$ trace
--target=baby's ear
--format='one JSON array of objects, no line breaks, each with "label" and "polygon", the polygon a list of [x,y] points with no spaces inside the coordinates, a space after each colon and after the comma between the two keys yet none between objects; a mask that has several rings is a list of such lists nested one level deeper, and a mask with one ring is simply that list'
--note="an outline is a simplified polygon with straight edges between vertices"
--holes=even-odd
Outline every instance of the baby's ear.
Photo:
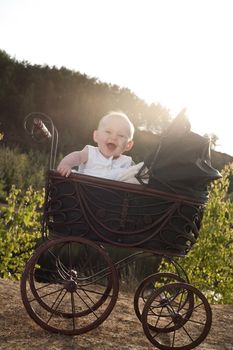
[{"label": "baby's ear", "polygon": [[134,144],[134,142],[135,141],[132,140],[128,141],[128,142],[126,146],[126,149],[124,150],[128,151],[131,150]]},{"label": "baby's ear", "polygon": [[94,130],[93,134],[93,138],[94,142],[98,143],[98,130]]}]

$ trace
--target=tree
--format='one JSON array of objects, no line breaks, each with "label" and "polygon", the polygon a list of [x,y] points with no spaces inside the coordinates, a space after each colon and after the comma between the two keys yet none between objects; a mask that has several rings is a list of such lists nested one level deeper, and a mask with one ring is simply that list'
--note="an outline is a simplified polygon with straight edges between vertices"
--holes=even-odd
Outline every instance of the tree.
[{"label": "tree", "polygon": [[12,59],[3,51],[0,51],[0,70],[1,78],[0,85],[0,118],[2,122],[2,127],[5,134],[4,144],[12,147],[16,146],[25,151],[29,150],[31,146],[28,140],[25,136],[23,128],[23,122],[25,115],[33,111],[40,112],[47,114],[52,118],[58,130],[61,137],[61,141],[59,145],[59,151],[62,153],[69,151],[78,144],[85,144],[90,140],[91,136],[90,130],[96,127],[99,119],[105,114],[114,109],[120,109],[127,113],[132,120],[136,128],[143,125],[148,129],[162,131],[168,124],[170,117],[167,109],[158,104],[148,105],[127,88],[121,88],[117,85],[113,85],[98,81],[96,78],[92,78],[78,72],[71,71],[63,67],[59,69],[55,67],[32,65],[27,62],[19,62]]}]

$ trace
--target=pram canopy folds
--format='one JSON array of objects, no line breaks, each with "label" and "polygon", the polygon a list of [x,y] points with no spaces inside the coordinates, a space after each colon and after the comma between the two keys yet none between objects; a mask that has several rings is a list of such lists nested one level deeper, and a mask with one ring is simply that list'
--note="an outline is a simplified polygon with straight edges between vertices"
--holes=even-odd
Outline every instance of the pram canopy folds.
[{"label": "pram canopy folds", "polygon": [[[210,140],[191,131],[190,123],[184,114],[180,113],[173,121],[167,130],[161,136],[155,145],[154,150],[145,161],[145,165],[148,169],[149,181],[149,186],[157,189],[163,191],[185,195],[202,202],[206,202],[208,198],[208,187],[209,183],[217,179],[221,178],[220,172],[211,166],[210,151]],[[136,177],[140,179],[140,173]]]}]

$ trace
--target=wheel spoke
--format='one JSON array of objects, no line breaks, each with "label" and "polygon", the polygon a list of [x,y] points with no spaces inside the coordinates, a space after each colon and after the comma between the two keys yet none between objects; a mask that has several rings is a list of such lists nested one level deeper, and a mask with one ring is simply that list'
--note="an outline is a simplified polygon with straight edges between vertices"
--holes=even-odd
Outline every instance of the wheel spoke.
[{"label": "wheel spoke", "polygon": [[[49,324],[49,322],[55,314],[55,310],[56,312],[58,308],[64,298],[66,294],[66,291],[63,295],[60,301],[58,300],[60,296],[62,292],[62,290],[55,300],[51,307],[51,315],[47,321],[47,324]],[[58,301],[58,304],[56,305],[56,302]],[[55,308],[55,304],[56,306]]]},{"label": "wheel spoke", "polygon": [[[93,308],[89,305],[88,304],[85,300],[86,299],[82,298],[82,297],[78,292],[77,294],[77,290],[76,293],[82,301],[86,306],[87,308],[91,310],[91,312],[96,316],[94,317],[98,318],[97,314],[95,313],[94,309],[91,309]],[[94,305],[94,302],[89,298],[89,301],[93,302]]]},{"label": "wheel spoke", "polygon": [[[153,293],[157,291],[160,287],[172,282],[183,282],[183,279],[179,276],[173,273],[156,273],[150,276],[149,276],[144,280],[141,283],[136,291],[134,299],[134,306],[135,312],[139,320],[141,321],[142,314],[144,306],[146,303],[149,297],[145,298],[144,295],[145,291],[152,285],[153,285]],[[158,302],[155,308],[159,309],[162,306],[158,303],[160,299],[160,303],[164,298],[165,297],[161,294],[162,295],[158,295]],[[157,327],[159,332],[159,326],[157,322],[156,326],[151,325],[151,330],[152,328],[155,332],[155,327]],[[155,317],[158,313],[158,311],[155,311]],[[170,297],[168,301],[170,304],[171,302]],[[173,297],[172,295],[171,298]]]},{"label": "wheel spoke", "polygon": [[[43,294],[41,295],[40,293],[40,299],[43,299],[49,296],[53,296],[51,295],[55,294],[59,292],[62,292],[64,289],[64,287],[60,288],[60,289],[49,292],[45,293],[47,294]],[[36,297],[32,298],[34,299],[29,299],[30,302],[34,301],[35,299],[36,301]],[[37,288],[36,291],[43,289],[41,288]],[[50,283],[49,285],[51,285]]]},{"label": "wheel spoke", "polygon": [[[21,282],[21,293],[23,302],[26,309],[30,316],[43,328],[49,331],[72,335],[81,334],[95,328],[105,320],[111,312],[116,302],[119,288],[118,276],[116,269],[106,251],[101,247],[95,243],[80,237],[66,237],[52,240],[46,242],[36,250],[34,255],[29,261],[25,268]],[[52,281],[44,283],[47,279],[51,280],[52,275]],[[94,264],[91,264],[94,256]],[[47,278],[42,278],[44,274]],[[35,275],[38,275],[38,280]]]},{"label": "wheel spoke", "polygon": [[[196,288],[186,283],[181,282],[177,282],[163,286],[153,293],[146,302],[142,314],[142,323],[144,331],[148,339],[155,347],[168,350],[179,349],[189,350],[199,345],[207,336],[211,326],[212,316],[210,305],[204,295]],[[153,308],[156,305],[156,313]],[[160,304],[160,313],[159,310],[159,302]]]},{"label": "wheel spoke", "polygon": [[[71,296],[71,300],[72,310],[72,314],[75,315],[75,303],[74,298],[74,294],[72,291]],[[75,317],[72,317],[73,330],[75,330]]]},{"label": "wheel spoke", "polygon": [[188,336],[192,343],[194,340],[191,336],[189,332],[186,330],[185,326],[182,326],[182,328],[185,332],[187,336]]},{"label": "wheel spoke", "polygon": [[80,290],[84,292],[84,293],[88,293],[88,292],[95,295],[101,295],[99,296],[107,295],[107,297],[112,297],[112,294],[110,293],[106,293],[108,294],[101,292],[99,292],[95,290],[91,289],[87,289],[85,288],[84,290],[83,286],[81,286],[76,289],[79,290]]},{"label": "wheel spoke", "polygon": [[174,347],[175,343],[175,341],[176,331],[173,332],[172,343],[172,347]]}]

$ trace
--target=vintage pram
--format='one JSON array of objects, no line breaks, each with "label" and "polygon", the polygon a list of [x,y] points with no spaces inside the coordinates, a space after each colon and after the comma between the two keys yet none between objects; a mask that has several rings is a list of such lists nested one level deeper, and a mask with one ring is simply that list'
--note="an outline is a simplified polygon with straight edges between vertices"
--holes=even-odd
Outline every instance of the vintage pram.
[{"label": "vintage pram", "polygon": [[[54,169],[58,139],[58,133],[49,117],[41,113],[31,113],[25,119],[25,128],[33,138],[47,137],[50,141],[49,169],[47,175],[42,231],[43,243],[38,246],[26,265],[21,281],[21,294],[24,305],[31,318],[44,329],[68,335],[79,335],[94,329],[107,319],[116,304],[119,288],[119,273],[122,267],[138,258],[159,257],[166,259],[175,268],[175,272],[154,272],[142,280],[135,292],[134,307],[137,316],[149,341],[159,349],[178,349],[187,350],[198,346],[206,337],[211,327],[212,317],[210,305],[202,292],[189,283],[188,276],[174,257],[185,257],[197,239],[206,202],[208,198],[207,184],[221,176],[218,171],[211,167],[209,159],[209,140],[191,132],[185,123],[184,128],[179,128],[179,117],[172,125],[168,131],[155,146],[155,153],[146,161],[149,177],[149,184],[143,184],[144,170],[139,172],[138,177],[142,184],[133,184],[103,179],[74,173],[68,178],[61,177]],[[117,261],[113,261],[109,252],[110,247],[128,248],[129,252],[128,256]]]}]

